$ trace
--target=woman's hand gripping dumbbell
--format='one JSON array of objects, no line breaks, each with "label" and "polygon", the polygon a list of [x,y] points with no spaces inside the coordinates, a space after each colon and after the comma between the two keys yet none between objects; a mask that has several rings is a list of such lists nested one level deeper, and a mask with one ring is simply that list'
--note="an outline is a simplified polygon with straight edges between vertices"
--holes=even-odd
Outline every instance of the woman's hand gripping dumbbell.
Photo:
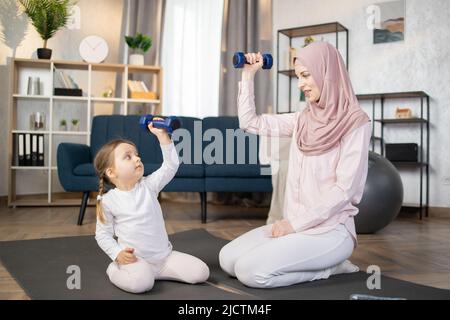
[{"label": "woman's hand gripping dumbbell", "polygon": [[270,69],[273,64],[273,57],[269,54],[261,54],[260,52],[256,53],[249,53],[245,54],[242,52],[237,52],[233,58],[233,65],[237,68],[243,68],[242,75],[242,80],[253,80],[256,73],[260,68],[266,69]]}]

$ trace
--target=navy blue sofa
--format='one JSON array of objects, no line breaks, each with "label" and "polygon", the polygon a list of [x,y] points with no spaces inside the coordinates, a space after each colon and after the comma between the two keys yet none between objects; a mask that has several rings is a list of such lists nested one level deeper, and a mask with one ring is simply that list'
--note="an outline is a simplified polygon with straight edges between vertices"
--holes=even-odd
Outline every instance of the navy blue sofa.
[{"label": "navy blue sofa", "polygon": [[[201,199],[201,222],[205,224],[207,219],[206,192],[272,192],[271,175],[260,175],[260,170],[263,166],[258,163],[258,144],[250,143],[250,138],[257,142],[259,138],[251,134],[247,134],[247,139],[242,139],[242,131],[239,127],[238,117],[209,117],[202,119],[181,116],[182,128],[189,131],[189,135],[180,134],[181,138],[175,139],[176,131],[173,136],[180,157],[181,163],[175,177],[162,191],[169,192],[199,192]],[[78,220],[78,225],[82,224],[86,207],[90,193],[98,191],[98,181],[93,164],[94,157],[100,148],[108,141],[119,138],[129,139],[137,145],[144,167],[144,176],[150,174],[159,168],[162,162],[162,155],[158,140],[153,134],[140,128],[138,115],[110,115],[93,117],[90,146],[86,145],[70,143],[60,143],[57,150],[57,158],[58,176],[61,184],[66,191],[83,193]],[[219,133],[224,137],[222,148],[212,148]],[[231,138],[234,143],[233,154],[227,153],[226,144]],[[215,157],[220,149],[223,153],[223,161]],[[187,152],[181,146],[192,145],[191,152]],[[199,152],[212,155],[212,159],[200,156]],[[239,154],[241,162],[237,162]],[[180,142],[184,145],[177,146]]]}]

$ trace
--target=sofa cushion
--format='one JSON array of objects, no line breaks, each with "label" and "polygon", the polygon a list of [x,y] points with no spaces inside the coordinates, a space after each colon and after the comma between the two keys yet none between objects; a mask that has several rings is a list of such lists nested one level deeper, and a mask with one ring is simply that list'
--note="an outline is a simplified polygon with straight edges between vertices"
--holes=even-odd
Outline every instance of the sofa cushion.
[{"label": "sofa cushion", "polygon": [[[176,177],[191,178],[204,178],[204,170],[203,165],[195,165],[181,164],[176,174]],[[78,176],[94,176],[96,173],[93,164],[82,164],[75,167],[75,168],[73,173]],[[161,167],[161,164],[153,164],[146,163],[144,166],[144,177],[152,173]]]},{"label": "sofa cushion", "polygon": [[205,165],[205,176],[208,177],[262,177],[261,172],[261,168],[269,166],[262,166],[258,164],[216,164],[212,165]]},{"label": "sofa cushion", "polygon": [[[204,176],[204,170],[203,165],[199,164],[180,164],[175,177],[177,178],[181,177],[186,178],[203,178]],[[144,175],[146,176],[152,173],[161,167],[161,164],[144,164]]]},{"label": "sofa cushion", "polygon": [[[207,117],[203,119],[203,152],[205,157],[219,158],[223,163],[228,163],[237,164],[241,163],[250,164],[258,164],[259,160],[258,156],[259,150],[259,136],[254,134],[249,133],[244,130],[239,128],[239,122],[238,117],[232,116],[221,116],[219,117]],[[212,163],[205,158],[206,164]]]}]

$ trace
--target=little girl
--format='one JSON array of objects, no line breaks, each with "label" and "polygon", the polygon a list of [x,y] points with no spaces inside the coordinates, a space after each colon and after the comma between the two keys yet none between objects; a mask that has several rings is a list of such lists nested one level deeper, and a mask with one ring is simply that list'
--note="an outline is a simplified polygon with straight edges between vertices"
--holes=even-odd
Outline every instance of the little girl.
[{"label": "little girl", "polygon": [[[151,290],[155,280],[174,280],[192,284],[205,282],[209,277],[209,268],[203,261],[191,255],[172,250],[165,227],[161,209],[157,199],[158,194],[169,181],[174,177],[179,165],[179,160],[174,144],[165,130],[156,128],[151,123],[148,128],[159,140],[163,156],[163,162],[160,168],[150,175],[143,177],[144,168],[134,143],[126,140],[113,140],[103,146],[96,155],[94,163],[99,180],[99,195],[97,199],[97,210],[96,239],[100,247],[113,261],[108,267],[106,272],[111,282],[122,290],[134,293],[141,293]],[[104,194],[104,183],[111,184],[114,188]],[[114,235],[118,238],[116,242]]]}]

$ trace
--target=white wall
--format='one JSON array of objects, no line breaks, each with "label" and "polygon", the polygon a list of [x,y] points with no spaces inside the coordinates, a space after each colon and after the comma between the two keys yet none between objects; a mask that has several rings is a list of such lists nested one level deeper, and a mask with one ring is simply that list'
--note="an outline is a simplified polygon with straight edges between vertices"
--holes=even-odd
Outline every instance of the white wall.
[{"label": "white wall", "polygon": [[[350,75],[356,93],[369,93],[423,90],[431,96],[431,157],[430,202],[431,206],[450,207],[450,185],[444,185],[444,179],[450,177],[450,163],[448,126],[450,118],[449,106],[450,92],[448,86],[450,76],[450,0],[406,0],[405,42],[372,45],[372,31],[366,27],[367,14],[365,8],[370,4],[384,1],[378,0],[318,0],[314,1],[300,0],[273,0],[273,34],[275,39],[279,29],[337,21],[349,28],[349,45]],[[0,149],[0,195],[7,195],[7,157],[8,107],[9,70],[6,65],[6,58],[14,55],[23,58],[35,57],[35,49],[41,46],[41,40],[33,27],[25,22],[13,12],[15,0],[2,0],[0,7]],[[78,4],[81,9],[81,30],[61,30],[48,43],[55,59],[81,60],[78,54],[78,44],[83,37],[92,34],[99,34],[108,41],[110,52],[106,62],[118,62],[118,48],[122,10],[122,0],[99,0],[95,1],[79,0]],[[388,142],[418,141],[418,126],[409,126],[405,128],[388,128],[385,133]],[[418,173],[401,170],[402,178],[405,183],[405,202],[418,202]],[[387,117],[396,105],[409,106],[417,110],[417,105],[413,100],[407,101],[395,101],[387,106]],[[276,43],[274,43],[274,54],[276,54]],[[46,192],[46,187],[42,186],[42,192]]]},{"label": "white wall", "polygon": [[[405,31],[405,41],[373,45],[372,31],[367,28],[368,15],[365,10],[368,5],[386,1],[378,0],[315,0],[273,0],[273,19],[274,51],[276,55],[276,42],[277,30],[282,29],[337,21],[349,29],[349,72],[356,94],[405,91],[424,91],[430,95],[430,131],[430,206],[450,207],[450,186],[443,183],[450,176],[450,137],[449,133],[450,115],[449,107],[450,101],[450,0],[406,0]],[[385,136],[387,142],[419,142],[419,125],[401,127],[386,127]],[[405,202],[418,204],[419,186],[418,169],[414,171],[400,170],[405,189]],[[386,117],[393,116],[395,106],[412,107],[416,113],[419,106],[415,100],[390,101],[386,106]],[[371,116],[371,108],[363,103],[363,107]]]},{"label": "white wall", "polygon": [[[30,58],[36,58],[36,48],[42,47],[42,41],[32,25],[28,21],[25,14],[17,17],[17,9],[16,0],[1,0],[0,5],[0,138],[0,192],[0,196],[7,195],[7,147],[7,140],[9,125],[7,121],[9,117],[9,67],[7,63],[7,57]],[[48,42],[48,47],[53,50],[52,59],[81,61],[78,51],[79,43],[84,37],[94,34],[101,36],[106,40],[109,46],[109,54],[105,62],[118,63],[120,34],[123,6],[123,0],[98,0],[94,1],[80,0],[76,3],[80,7],[81,19],[81,28],[72,30],[66,29],[59,30]],[[27,174],[37,174],[36,183],[32,186],[18,185],[18,193],[22,194],[38,192],[47,193],[47,185],[44,177],[48,175],[41,170],[37,170]],[[115,77],[108,76],[104,83],[114,87]],[[66,119],[71,119],[69,115]]]}]

